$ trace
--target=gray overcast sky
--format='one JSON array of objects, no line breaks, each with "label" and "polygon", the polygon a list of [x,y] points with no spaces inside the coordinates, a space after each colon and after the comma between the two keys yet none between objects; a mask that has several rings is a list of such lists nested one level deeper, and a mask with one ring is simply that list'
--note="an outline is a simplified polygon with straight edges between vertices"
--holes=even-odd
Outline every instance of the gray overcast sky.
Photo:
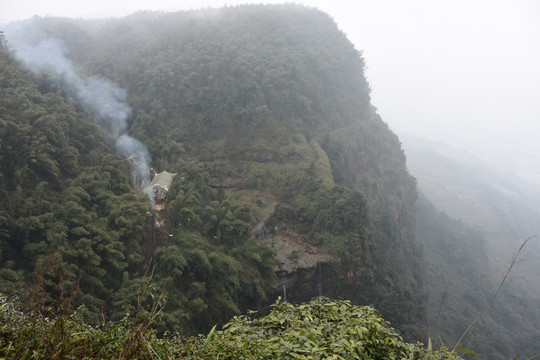
[{"label": "gray overcast sky", "polygon": [[[328,0],[303,0],[295,2],[317,7],[330,15],[358,49],[363,51],[367,66],[367,75],[372,88],[372,102],[384,119],[396,133],[406,132],[442,141],[490,160],[499,159],[522,175],[540,182],[540,0],[358,0],[354,1]],[[139,10],[160,10],[171,11],[239,4],[249,2],[245,0],[188,0],[184,1],[162,0],[95,0],[88,2],[65,0],[0,0],[0,23],[29,18],[35,15],[45,16],[90,17],[123,16]],[[280,3],[280,1],[263,1],[267,3]]]}]

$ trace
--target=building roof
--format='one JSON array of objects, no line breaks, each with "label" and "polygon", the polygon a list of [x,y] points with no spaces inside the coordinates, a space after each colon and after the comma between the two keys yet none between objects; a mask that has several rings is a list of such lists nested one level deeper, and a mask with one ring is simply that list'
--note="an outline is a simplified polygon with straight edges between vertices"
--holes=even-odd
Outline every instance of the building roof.
[{"label": "building roof", "polygon": [[163,188],[168,191],[172,182],[173,179],[176,174],[177,173],[170,173],[166,171],[164,171],[155,175],[151,182],[150,186],[153,187],[157,185],[158,186]]}]

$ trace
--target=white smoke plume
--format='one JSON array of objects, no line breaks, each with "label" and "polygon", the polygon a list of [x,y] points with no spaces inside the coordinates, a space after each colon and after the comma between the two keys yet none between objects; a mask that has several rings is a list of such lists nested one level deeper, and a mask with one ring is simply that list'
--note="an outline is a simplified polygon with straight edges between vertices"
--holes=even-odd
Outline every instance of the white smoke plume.
[{"label": "white smoke plume", "polygon": [[77,99],[77,103],[92,115],[97,123],[115,140],[115,144],[118,154],[128,159],[132,167],[132,176],[134,185],[139,192],[145,192],[153,205],[153,199],[150,191],[145,191],[150,182],[150,156],[146,146],[136,139],[126,134],[127,126],[127,120],[131,113],[131,107],[126,103],[127,95],[126,91],[106,79],[94,77],[85,77],[80,74],[66,56],[67,49],[62,42],[54,39],[45,39],[36,46],[32,46],[22,43],[14,44],[16,56],[32,71],[37,73],[46,72],[64,86],[69,88],[73,95]]},{"label": "white smoke plume", "polygon": [[153,200],[151,194],[146,190],[150,184],[149,174],[151,173],[148,165],[150,162],[150,156],[146,146],[136,139],[126,134],[124,134],[116,138],[115,144],[119,153],[129,161],[133,171],[132,176],[134,180],[134,184],[138,191],[144,191],[150,198],[153,205]]}]

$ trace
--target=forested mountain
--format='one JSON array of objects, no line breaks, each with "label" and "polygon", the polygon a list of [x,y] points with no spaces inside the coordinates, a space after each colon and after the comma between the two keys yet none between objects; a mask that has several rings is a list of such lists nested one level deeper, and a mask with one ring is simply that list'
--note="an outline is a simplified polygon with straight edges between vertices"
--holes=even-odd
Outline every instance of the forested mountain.
[{"label": "forested mountain", "polygon": [[[146,197],[137,197],[130,183],[128,162],[115,157],[111,139],[84,114],[65,102],[61,90],[45,75],[38,79],[20,69],[10,54],[2,50],[2,268],[2,291],[12,293],[37,267],[55,282],[61,277],[70,284],[80,277],[77,303],[86,305],[88,319],[96,322],[100,313],[119,318],[136,306],[140,284],[146,280],[140,276],[145,254],[143,250],[149,240],[143,230],[143,217],[149,206]],[[256,307],[261,296],[265,301],[273,275],[273,263],[271,251],[255,244],[249,234],[249,225],[243,222],[244,218],[237,216],[234,220],[235,240],[240,244],[249,238],[251,247],[229,249],[246,263],[241,263],[221,250],[204,243],[197,246],[192,243],[203,241],[194,235],[182,237],[176,246],[165,243],[150,254],[155,260],[155,279],[161,287],[185,273],[194,278],[185,285],[170,286],[171,321],[180,329],[194,331],[239,312],[237,303]],[[190,188],[197,198],[209,205],[216,194],[208,185],[208,177],[201,167],[189,163],[182,166],[183,188]],[[220,205],[239,213],[244,210],[249,221],[249,209],[232,201],[223,201]],[[206,312],[207,322],[199,319],[183,320],[205,311],[207,306],[201,297],[213,305],[214,313]],[[242,290],[235,293],[234,301],[227,297],[223,287],[238,289],[242,285]],[[157,229],[157,237],[166,237],[163,229]],[[61,268],[51,274],[48,268],[53,265]],[[205,209],[209,216],[221,210]],[[213,285],[207,292],[203,279]],[[241,271],[250,271],[250,277],[244,277]],[[250,260],[255,266],[247,266]],[[171,189],[172,193],[183,190]]]},{"label": "forested mountain", "polygon": [[23,280],[28,280],[40,258],[47,257],[52,250],[54,257],[62,258],[65,273],[72,277],[65,280],[72,282],[80,274],[84,274],[80,281],[79,298],[96,317],[104,301],[129,280],[126,274],[136,272],[141,261],[140,244],[143,238],[141,218],[146,202],[133,196],[127,164],[115,158],[112,145],[95,124],[65,101],[62,90],[57,88],[47,78],[37,78],[22,70],[9,53],[2,48],[0,81],[1,137],[0,178],[1,264],[2,291],[10,293],[18,289]]},{"label": "forested mountain", "polygon": [[[453,218],[461,220],[466,224],[483,232],[486,238],[486,248],[491,272],[499,276],[511,261],[512,255],[525,239],[538,233],[540,217],[537,207],[540,195],[537,185],[529,183],[515,175],[498,170],[472,155],[443,144],[431,142],[425,139],[402,136],[403,142],[408,154],[408,167],[416,176],[423,191],[433,204]],[[534,281],[531,275],[540,271],[536,260],[540,254],[540,243],[536,240],[530,242],[525,253],[521,255],[522,264],[513,271],[522,278],[521,284],[526,292],[540,298],[540,285],[523,283]]]},{"label": "forested mountain", "polygon": [[[538,270],[538,239],[529,237],[536,234],[539,216],[530,205],[536,197],[533,186],[519,179],[496,170],[471,155],[443,144],[409,136],[401,136],[407,155],[407,166],[416,177],[423,193],[418,204],[417,238],[420,243],[424,244],[426,307],[428,323],[433,334],[438,333],[446,344],[455,343],[471,323],[471,319],[480,319],[486,309],[480,326],[471,346],[483,358],[503,359],[515,356],[534,356],[540,349],[535,339],[540,336],[538,307],[539,303],[537,277]],[[498,292],[497,288],[514,260],[516,260]],[[529,238],[519,252],[520,246]]]},{"label": "forested mountain", "polygon": [[[161,317],[155,321],[159,333],[177,330],[183,335],[204,332],[251,308],[265,312],[278,295],[292,302],[303,302],[320,295],[350,299],[354,304],[372,304],[409,340],[424,340],[434,335],[433,311],[438,292],[430,293],[424,286],[423,253],[449,265],[444,248],[466,254],[475,235],[433,211],[425,201],[418,202],[421,231],[417,237],[417,182],[408,172],[398,137],[390,131],[371,104],[361,53],[351,44],[329,16],[317,10],[295,5],[257,5],[174,13],[141,12],[122,19],[80,20],[57,18],[35,18],[6,28],[7,42],[1,49],[0,76],[0,170],[1,224],[0,291],[13,297],[22,297],[21,284],[35,290],[35,278],[46,290],[67,293],[78,285],[76,304],[84,304],[86,320],[94,324],[102,318],[117,320],[138,307],[138,300],[158,293],[139,293],[149,279],[167,300]],[[164,198],[147,199],[145,178],[163,171],[175,174]],[[485,260],[482,254],[457,264],[467,268],[427,274],[432,283],[457,271],[478,271]],[[148,155],[119,147],[120,138],[148,148]],[[146,174],[132,171],[144,161],[151,161]],[[442,335],[452,339],[461,324]],[[108,91],[96,91],[96,84],[105,84]],[[452,313],[440,316],[451,323]],[[475,285],[483,286],[480,272]],[[490,282],[480,296],[489,294]],[[470,313],[472,321],[480,305]],[[484,353],[497,352],[490,346]]]},{"label": "forested mountain", "polygon": [[[24,72],[4,53],[8,76],[27,79],[20,90],[10,83],[4,90],[27,94],[26,86],[37,94],[26,101],[41,103],[53,96],[73,113],[75,126],[89,126],[96,143],[78,145],[84,132],[76,130],[65,135],[67,144],[34,135],[52,149],[40,155],[63,151],[73,141],[72,161],[80,165],[61,168],[55,178],[44,170],[35,176],[35,183],[4,184],[5,198],[15,202],[17,191],[28,201],[43,197],[51,203],[25,213],[5,202],[5,225],[23,230],[5,232],[5,241],[10,247],[3,257],[3,267],[19,277],[8,283],[16,287],[51,248],[81,272],[81,290],[89,283],[102,292],[87,291],[95,300],[89,312],[96,313],[99,306],[113,317],[132,299],[143,268],[151,255],[154,281],[166,290],[168,300],[161,329],[178,329],[186,333],[204,331],[246,309],[264,307],[285,291],[291,301],[304,301],[315,295],[345,296],[358,303],[372,303],[409,338],[423,337],[420,289],[421,259],[414,238],[415,180],[406,172],[404,156],[398,141],[372,108],[361,56],[325,13],[299,6],[249,6],[173,14],[141,13],[122,19],[88,21],[38,17],[8,32],[8,42],[27,69],[35,69],[35,51],[51,61],[36,76]],[[157,223],[144,231],[144,197],[137,197],[129,188],[127,163],[115,158],[114,175],[103,169],[112,140],[89,121],[97,115],[87,107],[60,63],[69,62],[82,79],[105,79],[128,91],[125,103],[131,107],[127,133],[148,146],[154,170],[177,173],[162,208],[154,210]],[[90,257],[79,245],[89,249],[114,249],[126,259],[110,271],[102,266],[104,257]],[[95,231],[112,240],[99,240],[70,207],[88,205],[80,214],[97,220]],[[125,197],[117,204],[94,192],[113,187],[108,182],[121,182],[120,190],[110,195]],[[48,116],[53,126],[70,129],[57,124],[58,111],[45,106],[29,123]],[[82,175],[104,181],[101,187],[92,183],[66,194]],[[15,161],[21,167],[50,163],[30,156]],[[86,261],[94,268],[81,268],[80,261],[73,253],[90,258]],[[5,164],[4,180],[18,171]],[[319,254],[307,259],[302,249],[308,247]],[[281,286],[276,287],[275,270],[281,268]],[[20,99],[14,98],[13,111],[20,111]],[[251,228],[263,229],[256,242]],[[3,154],[12,140],[6,133]],[[90,280],[90,271],[103,277]],[[156,243],[148,246],[149,232]],[[86,154],[95,154],[89,166]],[[28,126],[24,131],[31,132],[39,130]],[[112,241],[110,246],[99,241]]]}]

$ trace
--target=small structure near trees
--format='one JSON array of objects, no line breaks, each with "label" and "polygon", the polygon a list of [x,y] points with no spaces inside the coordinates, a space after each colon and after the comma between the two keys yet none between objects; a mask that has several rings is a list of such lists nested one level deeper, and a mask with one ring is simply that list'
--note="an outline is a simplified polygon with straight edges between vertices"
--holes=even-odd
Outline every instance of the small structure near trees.
[{"label": "small structure near trees", "polygon": [[151,194],[156,202],[162,202],[165,198],[167,193],[170,188],[173,179],[176,173],[170,173],[166,171],[162,171],[154,176],[149,186]]}]

